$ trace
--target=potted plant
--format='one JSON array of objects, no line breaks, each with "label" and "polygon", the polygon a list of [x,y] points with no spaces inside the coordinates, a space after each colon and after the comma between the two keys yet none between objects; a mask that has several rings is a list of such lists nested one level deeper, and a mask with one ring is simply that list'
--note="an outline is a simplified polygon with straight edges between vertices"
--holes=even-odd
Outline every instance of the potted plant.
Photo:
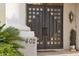
[{"label": "potted plant", "polygon": [[23,48],[24,47],[20,45],[16,42],[18,41],[22,41],[23,40],[19,35],[19,30],[13,27],[8,27],[4,29],[5,24],[1,26],[0,27],[0,56],[19,56],[23,55],[20,51],[16,50],[19,48]]},{"label": "potted plant", "polygon": [[71,29],[70,36],[70,50],[73,51],[71,50],[75,51],[76,41],[76,31],[73,29]]}]

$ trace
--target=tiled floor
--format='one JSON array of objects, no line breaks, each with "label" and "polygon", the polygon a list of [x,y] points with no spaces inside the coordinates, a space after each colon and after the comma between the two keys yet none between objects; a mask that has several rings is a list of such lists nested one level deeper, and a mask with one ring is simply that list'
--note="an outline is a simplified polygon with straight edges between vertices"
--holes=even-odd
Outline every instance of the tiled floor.
[{"label": "tiled floor", "polygon": [[79,56],[79,51],[74,52],[66,51],[58,51],[60,52],[56,51],[58,52],[39,52],[37,53],[39,57],[40,56]]}]

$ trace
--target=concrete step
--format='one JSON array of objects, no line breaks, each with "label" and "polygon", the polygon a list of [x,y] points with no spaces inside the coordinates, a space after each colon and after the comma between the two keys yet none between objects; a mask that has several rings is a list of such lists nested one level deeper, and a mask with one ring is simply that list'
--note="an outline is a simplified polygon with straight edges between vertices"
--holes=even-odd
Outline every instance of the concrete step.
[{"label": "concrete step", "polygon": [[41,51],[36,53],[38,54],[36,55],[41,56],[79,56],[79,51],[72,52],[70,51],[55,51],[57,52],[46,51],[42,52],[44,51]]}]

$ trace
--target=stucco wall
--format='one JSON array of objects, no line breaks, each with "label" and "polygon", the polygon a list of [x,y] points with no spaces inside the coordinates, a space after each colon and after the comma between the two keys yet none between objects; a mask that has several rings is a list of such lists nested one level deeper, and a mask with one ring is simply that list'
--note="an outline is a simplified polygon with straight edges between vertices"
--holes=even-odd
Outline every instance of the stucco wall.
[{"label": "stucco wall", "polygon": [[4,3],[0,3],[0,25],[4,24],[5,22],[5,4]]},{"label": "stucco wall", "polygon": [[74,16],[74,20],[71,24],[69,21],[69,13],[71,10],[74,14],[75,16],[75,4],[71,4],[70,2],[70,4],[66,3],[65,5],[64,3],[63,10],[64,8],[63,13],[63,45],[64,49],[69,49],[70,41],[70,31],[72,28],[75,29],[75,18]]},{"label": "stucco wall", "polygon": [[[33,56],[37,55],[37,40],[35,36],[34,37],[34,32],[29,30],[31,29],[30,28],[26,26],[26,8],[25,10],[26,6],[24,3],[16,4],[18,3],[10,3],[12,4],[8,3],[6,5],[6,26],[11,26],[19,29],[20,31],[20,35],[24,40],[20,42],[17,42],[23,46],[25,47],[22,49],[17,49],[20,51],[26,56]],[[9,10],[13,9],[12,10],[12,11]],[[32,43],[33,42],[35,43]]]},{"label": "stucco wall", "polygon": [[[19,4],[18,3],[6,3],[6,25],[8,26],[9,25],[9,26],[13,26],[20,29],[20,30],[30,30],[30,28],[28,26],[26,26],[26,5],[24,3],[19,3]],[[11,9],[12,9],[12,10]],[[10,11],[11,10],[11,11]]]},{"label": "stucco wall", "polygon": [[77,50],[79,50],[79,4],[77,4],[76,7],[76,26],[77,30],[76,28],[77,34],[76,45]]}]

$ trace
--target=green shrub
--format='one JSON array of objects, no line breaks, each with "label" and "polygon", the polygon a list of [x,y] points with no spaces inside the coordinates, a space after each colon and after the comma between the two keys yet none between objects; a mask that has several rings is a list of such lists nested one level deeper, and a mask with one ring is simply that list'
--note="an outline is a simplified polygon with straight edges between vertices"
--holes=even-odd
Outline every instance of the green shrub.
[{"label": "green shrub", "polygon": [[2,56],[6,55],[4,56],[10,56],[23,55],[16,49],[21,48],[22,48],[24,47],[20,45],[15,42],[20,41],[24,40],[19,36],[19,30],[13,27],[7,27],[5,30],[4,27],[6,25],[2,25],[1,27],[0,25],[0,55]]},{"label": "green shrub", "polygon": [[4,43],[0,44],[0,56],[17,56],[22,55],[17,49],[13,48],[13,45],[9,44],[4,44],[6,43],[2,44]]},{"label": "green shrub", "polygon": [[73,28],[70,33],[70,45],[76,45],[76,32]]}]

